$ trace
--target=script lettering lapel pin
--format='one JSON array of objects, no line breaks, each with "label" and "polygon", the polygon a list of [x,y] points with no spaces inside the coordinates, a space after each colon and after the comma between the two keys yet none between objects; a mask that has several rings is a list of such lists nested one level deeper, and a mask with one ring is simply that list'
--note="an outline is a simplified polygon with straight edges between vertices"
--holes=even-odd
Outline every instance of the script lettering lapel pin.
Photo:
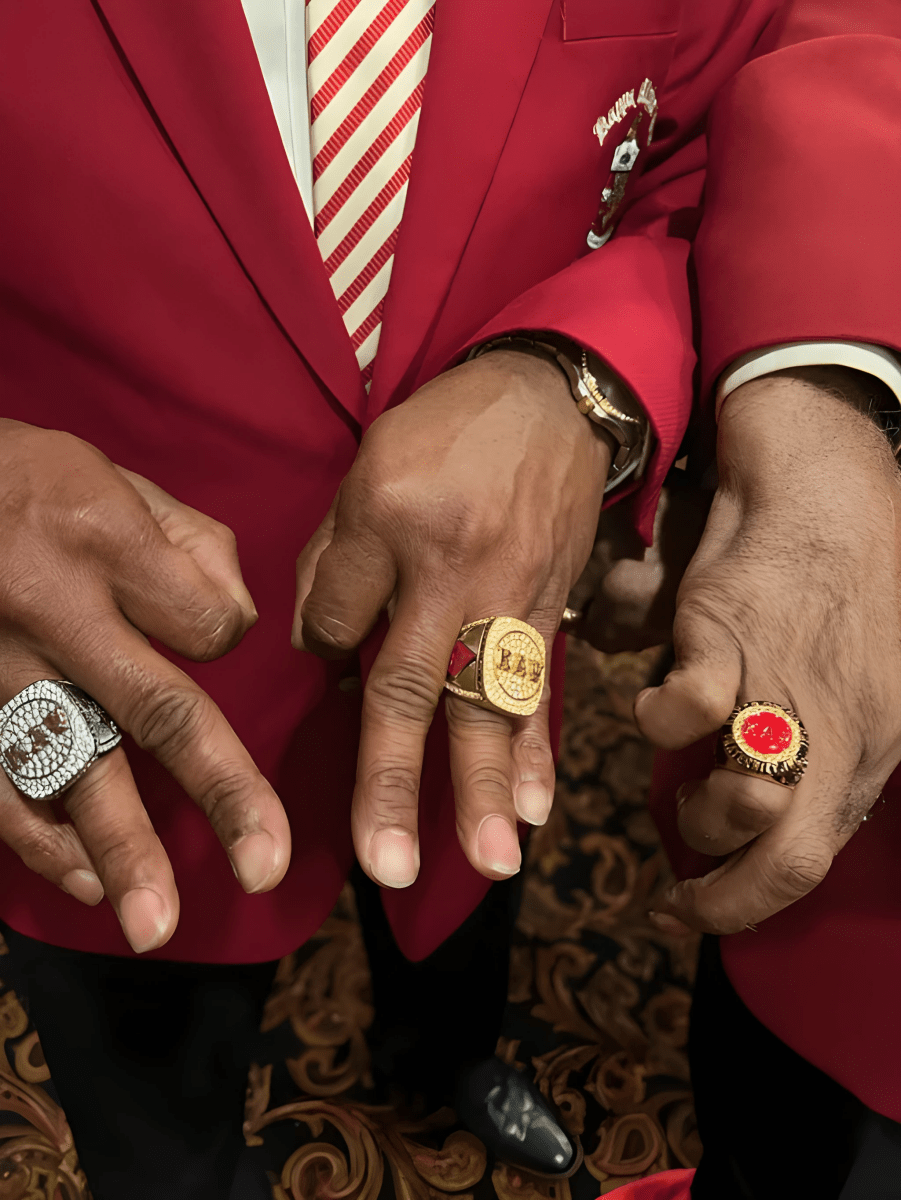
[{"label": "script lettering lapel pin", "polygon": [[650,80],[645,78],[636,96],[634,88],[623,94],[605,115],[599,117],[593,128],[602,148],[609,133],[630,113],[634,115],[625,137],[615,149],[612,157],[609,177],[601,196],[601,203],[598,214],[588,233],[587,239],[589,247],[596,249],[605,244],[613,233],[615,216],[621,205],[631,172],[640,153],[639,137],[645,124],[647,128],[644,144],[648,146],[652,139],[658,111],[656,92]]}]

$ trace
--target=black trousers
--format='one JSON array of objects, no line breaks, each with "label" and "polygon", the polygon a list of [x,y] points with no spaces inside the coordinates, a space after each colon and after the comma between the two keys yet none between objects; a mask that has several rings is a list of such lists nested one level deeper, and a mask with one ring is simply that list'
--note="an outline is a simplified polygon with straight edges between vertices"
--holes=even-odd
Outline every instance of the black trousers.
[{"label": "black trousers", "polygon": [[[3,964],[37,1028],[56,1092],[67,1115],[94,1200],[253,1200],[270,1194],[265,1180],[235,1184],[243,1149],[242,1122],[248,1067],[254,1057],[262,1012],[277,964],[202,965],[106,956],[59,949],[23,936],[0,924],[11,954]],[[495,884],[469,920],[423,963],[408,963],[396,946],[374,885],[359,871],[354,880],[372,972],[377,1015],[372,1041],[374,1065],[385,1086],[401,1084],[433,1105],[451,1102],[458,1067],[492,1054],[499,1031],[507,989],[510,934],[518,905],[518,881]]]},{"label": "black trousers", "polygon": [[718,939],[709,937],[703,941],[691,1017],[690,1058],[696,1109],[704,1154],[692,1188],[693,1200],[848,1200],[899,1200],[901,1196],[901,1125],[867,1108],[862,1102],[779,1040],[755,1018],[737,995],[722,967]]}]

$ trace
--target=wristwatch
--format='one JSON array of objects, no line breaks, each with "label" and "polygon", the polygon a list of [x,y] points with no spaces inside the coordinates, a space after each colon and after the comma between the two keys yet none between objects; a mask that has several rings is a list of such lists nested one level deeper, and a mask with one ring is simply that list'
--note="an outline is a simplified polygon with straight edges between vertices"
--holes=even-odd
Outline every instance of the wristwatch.
[{"label": "wristwatch", "polygon": [[604,491],[608,492],[629,477],[638,478],[643,473],[650,455],[653,440],[649,421],[637,402],[622,382],[599,358],[569,339],[553,333],[516,332],[493,339],[474,347],[467,357],[468,362],[494,350],[508,349],[533,354],[556,363],[564,373],[580,412],[612,436],[617,447]]}]

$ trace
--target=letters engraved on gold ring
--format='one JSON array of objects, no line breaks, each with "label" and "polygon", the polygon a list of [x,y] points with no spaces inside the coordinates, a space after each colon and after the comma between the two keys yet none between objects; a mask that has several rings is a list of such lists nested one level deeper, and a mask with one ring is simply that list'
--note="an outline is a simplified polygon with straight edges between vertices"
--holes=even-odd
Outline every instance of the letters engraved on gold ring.
[{"label": "letters engraved on gold ring", "polygon": [[757,774],[791,788],[800,782],[808,764],[809,738],[800,717],[792,709],[770,702],[750,702],[736,706],[721,729],[716,750],[716,765],[741,772]]},{"label": "letters engraved on gold ring", "polygon": [[515,716],[529,716],[537,710],[544,687],[546,658],[544,637],[528,623],[511,617],[495,616],[467,624],[461,630],[452,652],[444,687],[450,693],[482,708]]}]

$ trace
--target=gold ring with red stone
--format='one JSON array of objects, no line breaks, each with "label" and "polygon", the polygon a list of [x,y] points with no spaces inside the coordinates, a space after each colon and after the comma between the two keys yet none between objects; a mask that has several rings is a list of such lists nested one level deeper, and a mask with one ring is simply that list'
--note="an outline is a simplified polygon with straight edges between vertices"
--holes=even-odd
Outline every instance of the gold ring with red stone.
[{"label": "gold ring with red stone", "polygon": [[717,745],[716,764],[730,769],[754,773],[789,787],[795,787],[800,781],[808,765],[807,757],[809,746],[808,735],[798,715],[790,709],[777,704],[764,702],[750,702],[736,706],[721,729]]},{"label": "gold ring with red stone", "polygon": [[482,708],[515,716],[529,716],[537,710],[544,687],[546,659],[544,639],[538,631],[526,622],[508,616],[493,616],[467,624],[461,630],[452,652],[444,685],[445,689],[456,696]]}]

